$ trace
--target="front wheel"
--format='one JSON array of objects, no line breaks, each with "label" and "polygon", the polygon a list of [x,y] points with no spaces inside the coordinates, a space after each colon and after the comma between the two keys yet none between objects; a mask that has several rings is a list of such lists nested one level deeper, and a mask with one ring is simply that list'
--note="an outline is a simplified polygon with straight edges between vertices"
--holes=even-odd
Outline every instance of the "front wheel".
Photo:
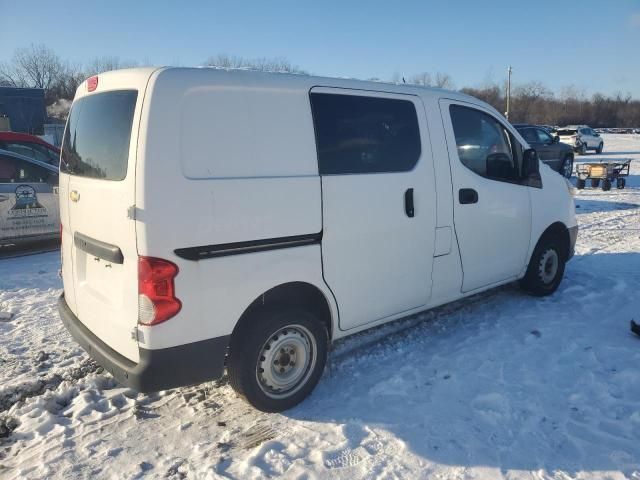
[{"label": "front wheel", "polygon": [[313,313],[297,308],[258,310],[235,332],[230,345],[227,368],[230,383],[236,392],[257,409],[266,412],[278,412],[286,410],[298,404],[308,396],[319,380],[325,366],[329,339],[326,327]]},{"label": "front wheel", "polygon": [[611,190],[611,186],[612,184],[610,179],[606,178],[602,180],[602,189],[603,191],[607,191]]},{"label": "front wheel", "polygon": [[586,184],[586,181],[587,180],[578,178],[576,182],[576,188],[580,190],[585,188]]},{"label": "front wheel", "polygon": [[554,236],[547,235],[542,237],[535,249],[532,256],[524,278],[520,282],[521,287],[529,293],[535,296],[546,296],[555,292],[562,280],[565,268],[566,258],[564,251],[561,247],[559,240]]},{"label": "front wheel", "polygon": [[567,155],[564,160],[560,171],[563,176],[568,179],[570,179],[572,175],[573,171],[573,158],[571,155]]},{"label": "front wheel", "polygon": [[603,142],[601,142],[597,148],[596,151],[597,154],[601,154],[603,150]]}]

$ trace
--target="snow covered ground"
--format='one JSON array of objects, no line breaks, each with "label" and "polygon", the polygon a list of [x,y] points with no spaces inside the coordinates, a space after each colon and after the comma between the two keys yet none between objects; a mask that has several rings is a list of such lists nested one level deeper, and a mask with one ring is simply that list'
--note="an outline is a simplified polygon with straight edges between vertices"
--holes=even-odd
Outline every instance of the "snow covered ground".
[{"label": "snow covered ground", "polygon": [[[580,228],[576,257],[568,264],[565,279],[556,295],[542,299],[525,296],[512,285],[339,342],[331,354],[326,372],[312,396],[299,407],[280,415],[256,412],[237,398],[225,381],[143,396],[119,386],[74,343],[60,323],[55,304],[61,288],[57,252],[0,261],[0,479],[49,478],[291,478],[325,478],[554,479],[585,478],[640,479],[640,339],[628,333],[629,319],[640,320],[640,135],[605,135],[605,157],[636,158],[626,190],[586,189],[575,195]],[[593,153],[577,161],[598,158]]]}]

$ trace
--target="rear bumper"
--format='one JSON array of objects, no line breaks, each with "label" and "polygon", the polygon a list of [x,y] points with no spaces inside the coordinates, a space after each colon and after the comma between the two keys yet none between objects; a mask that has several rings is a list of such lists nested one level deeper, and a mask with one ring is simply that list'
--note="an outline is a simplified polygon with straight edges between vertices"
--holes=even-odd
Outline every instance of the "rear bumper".
[{"label": "rear bumper", "polygon": [[574,255],[575,251],[575,247],[577,239],[578,233],[578,225],[575,226],[571,227],[568,228],[568,230],[570,239],[569,252],[567,260],[571,259]]},{"label": "rear bumper", "polygon": [[94,334],[75,316],[66,303],[63,292],[59,299],[58,306],[61,320],[73,337],[89,354],[96,361],[114,376],[118,382],[141,392],[151,392],[200,383],[219,378],[223,375],[226,351],[230,336],[225,336],[163,349],[151,350],[139,348],[140,358],[138,363],[133,362],[120,354],[107,345]]}]

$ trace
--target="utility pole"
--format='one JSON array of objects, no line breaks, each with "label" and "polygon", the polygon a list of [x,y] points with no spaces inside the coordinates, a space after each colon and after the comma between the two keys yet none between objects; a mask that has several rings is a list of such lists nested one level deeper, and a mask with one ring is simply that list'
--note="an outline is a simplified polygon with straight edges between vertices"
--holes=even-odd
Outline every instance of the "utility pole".
[{"label": "utility pole", "polygon": [[505,116],[508,121],[509,119],[510,108],[511,86],[511,82],[512,68],[510,65],[508,68],[508,79],[507,83],[506,102],[506,109]]}]

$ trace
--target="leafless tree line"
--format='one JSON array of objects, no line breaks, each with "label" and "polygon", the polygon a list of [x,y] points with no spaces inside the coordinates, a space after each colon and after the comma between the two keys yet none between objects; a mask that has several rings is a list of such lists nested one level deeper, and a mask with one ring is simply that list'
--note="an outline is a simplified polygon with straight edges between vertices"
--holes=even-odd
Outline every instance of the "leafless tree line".
[{"label": "leafless tree line", "polygon": [[246,69],[270,72],[291,73],[307,74],[308,73],[297,66],[292,64],[286,59],[282,57],[272,58],[266,58],[246,59],[242,57],[232,56],[225,54],[218,54],[218,55],[210,57],[204,62],[203,66],[210,66],[222,68],[242,68]]},{"label": "leafless tree line", "polygon": [[[632,99],[630,95],[619,93],[609,96],[598,93],[588,97],[584,92],[573,86],[563,88],[557,95],[538,81],[514,86],[511,97],[510,120],[514,123],[522,122],[551,125],[588,124],[594,127],[640,127],[640,101]],[[49,115],[65,119],[71,101],[79,84],[87,77],[110,70],[139,66],[139,62],[122,60],[118,57],[99,57],[83,65],[65,61],[45,45],[31,45],[30,47],[17,49],[12,59],[0,62],[0,86],[31,87],[44,89]],[[223,54],[218,54],[207,59],[202,65],[224,68],[240,68],[264,71],[306,74],[307,72],[282,57],[249,59]],[[456,89],[452,77],[445,73],[423,72],[406,78],[394,73],[390,81],[396,83],[405,83],[451,89]],[[461,91],[484,100],[503,113],[505,109],[505,86],[496,83],[478,87],[463,87]],[[369,80],[380,81],[377,77]]]},{"label": "leafless tree line", "polygon": [[[581,90],[574,86],[564,87],[557,95],[539,82],[531,82],[514,87],[512,93],[509,119],[513,123],[528,123],[548,125],[555,125],[586,124],[596,128],[601,127],[607,127],[636,128],[640,127],[640,101],[632,98],[630,94],[619,92],[613,95],[605,95],[597,93],[589,97]],[[506,101],[505,97],[506,89],[502,85],[495,84],[477,88],[463,88],[461,91],[485,101],[501,112],[505,111]]]}]

